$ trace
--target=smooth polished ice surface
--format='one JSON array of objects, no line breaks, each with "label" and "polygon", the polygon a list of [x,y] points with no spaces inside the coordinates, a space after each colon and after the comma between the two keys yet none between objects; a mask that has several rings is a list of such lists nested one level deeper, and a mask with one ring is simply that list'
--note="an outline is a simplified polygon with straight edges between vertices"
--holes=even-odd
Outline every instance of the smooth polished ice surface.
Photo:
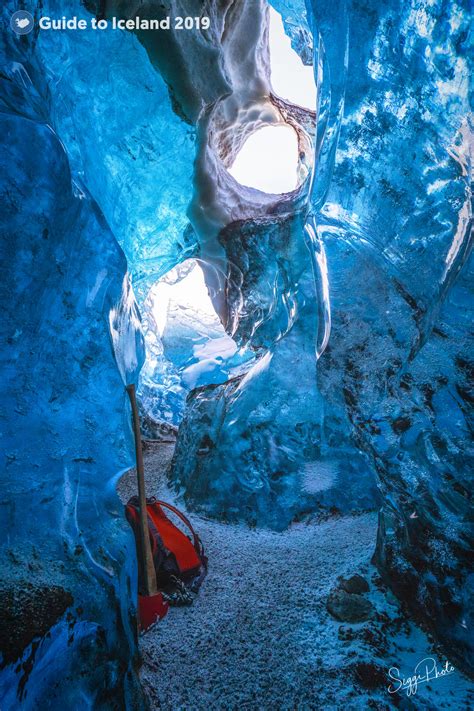
[{"label": "smooth polished ice surface", "polygon": [[1,221],[2,266],[1,299],[3,305],[1,362],[3,391],[0,406],[2,429],[1,582],[3,672],[0,677],[2,708],[73,708],[81,698],[81,708],[105,708],[108,698],[139,707],[142,703],[136,670],[135,586],[134,544],[113,488],[119,472],[131,465],[131,437],[124,384],[135,381],[144,357],[138,310],[128,278],[126,260],[99,208],[77,176],[72,177],[67,153],[51,121],[49,93],[40,61],[28,43],[4,35],[0,51],[2,65],[0,111],[2,216]]}]

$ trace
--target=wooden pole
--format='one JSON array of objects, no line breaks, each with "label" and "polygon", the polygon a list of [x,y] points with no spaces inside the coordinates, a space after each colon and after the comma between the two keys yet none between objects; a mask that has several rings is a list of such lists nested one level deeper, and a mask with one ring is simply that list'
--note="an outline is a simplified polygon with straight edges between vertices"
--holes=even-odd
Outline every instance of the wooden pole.
[{"label": "wooden pole", "polygon": [[136,457],[136,463],[138,486],[140,538],[142,562],[146,592],[148,596],[155,595],[157,591],[156,575],[153,560],[148,530],[143,458],[142,451],[140,426],[138,410],[136,399],[135,384],[130,384],[126,388],[130,401],[132,410]]}]

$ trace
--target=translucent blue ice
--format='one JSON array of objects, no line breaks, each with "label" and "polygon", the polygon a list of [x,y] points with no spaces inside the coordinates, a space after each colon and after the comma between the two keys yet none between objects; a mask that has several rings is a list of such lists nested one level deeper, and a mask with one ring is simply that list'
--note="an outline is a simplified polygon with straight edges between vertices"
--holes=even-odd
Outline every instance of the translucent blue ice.
[{"label": "translucent blue ice", "polygon": [[[265,6],[262,0],[225,17],[226,2],[212,6],[212,30],[157,41],[153,34],[116,31],[40,32],[17,38],[7,26],[15,3],[6,1],[1,14],[6,28],[1,37],[2,303],[7,307],[2,322],[2,543],[3,593],[33,589],[38,619],[50,620],[34,643],[10,652],[0,683],[11,708],[62,707],[81,697],[85,708],[138,707],[142,702],[136,679],[135,572],[133,544],[115,493],[116,478],[133,463],[132,442],[124,384],[137,381],[147,352],[141,380],[142,407],[155,417],[181,424],[171,478],[189,505],[219,518],[281,529],[316,512],[366,510],[382,500],[376,560],[391,587],[428,623],[460,664],[469,660],[471,578],[466,574],[469,545],[468,409],[470,276],[472,120],[469,115],[468,2],[306,0],[307,18],[300,0],[274,1],[304,62],[313,51],[319,96],[316,118],[269,96],[265,59]],[[201,379],[204,359],[188,353],[196,333],[180,324],[174,341],[158,335],[146,302],[151,285],[191,256],[199,259],[220,325],[244,357],[244,371],[234,375],[231,362]],[[301,162],[316,166],[295,195],[276,197],[241,188],[225,169],[249,131],[283,116],[299,130]],[[24,2],[36,16],[65,13],[64,2]],[[66,11],[84,19],[92,16],[79,0],[71,1]],[[106,11],[127,14],[129,4],[109,2]]]},{"label": "translucent blue ice", "polygon": [[130,593],[136,586],[133,543],[114,490],[118,472],[131,465],[131,433],[127,415],[124,382],[135,380],[144,358],[138,311],[128,279],[126,259],[97,205],[85,187],[71,177],[67,153],[51,125],[48,94],[39,63],[16,41],[2,46],[1,105],[2,231],[2,372],[3,394],[0,406],[2,425],[2,626],[4,663],[10,664],[0,679],[0,693],[4,708],[44,708],[46,698],[53,708],[73,707],[80,696],[85,708],[100,708],[104,694],[141,703],[134,662],[136,656],[135,599]]},{"label": "translucent blue ice", "polygon": [[[381,571],[398,595],[449,645],[450,653],[462,664],[472,665],[472,623],[467,602],[474,590],[468,562],[471,538],[468,508],[470,485],[469,418],[469,355],[468,324],[472,316],[472,263],[471,158],[473,131],[469,91],[472,52],[468,2],[354,3],[345,14],[343,3],[314,2],[314,32],[319,31],[323,47],[318,56],[322,74],[320,129],[325,128],[320,171],[316,170],[313,194],[317,232],[327,255],[332,327],[328,349],[319,362],[321,393],[333,402],[344,402],[354,442],[369,455],[385,502],[381,511],[376,558]],[[330,156],[338,132],[339,138],[336,156]]]}]

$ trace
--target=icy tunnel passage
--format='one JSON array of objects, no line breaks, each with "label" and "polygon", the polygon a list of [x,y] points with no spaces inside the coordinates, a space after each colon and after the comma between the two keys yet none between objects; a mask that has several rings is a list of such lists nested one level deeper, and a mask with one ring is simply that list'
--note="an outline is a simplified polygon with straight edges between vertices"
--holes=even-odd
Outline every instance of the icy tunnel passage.
[{"label": "icy tunnel passage", "polygon": [[[305,66],[284,33],[282,18],[263,2],[238,12],[222,37],[223,59],[234,90],[229,94],[225,92],[197,120],[198,145],[194,176],[194,192],[188,212],[200,262],[196,272],[201,273],[216,315],[226,336],[220,345],[234,344],[230,358],[224,351],[210,360],[200,341],[210,337],[213,327],[209,322],[207,337],[201,330],[192,305],[182,302],[171,318],[175,326],[174,338],[171,326],[159,337],[155,303],[170,278],[184,285],[188,279],[185,261],[182,273],[167,273],[145,302],[143,312],[149,357],[141,375],[140,395],[149,433],[167,431],[166,424],[180,426],[170,479],[184,492],[188,504],[221,519],[241,520],[282,530],[301,513],[333,506],[337,500],[342,509],[373,506],[374,483],[360,455],[355,451],[350,465],[343,466],[346,442],[342,438],[336,447],[321,447],[321,405],[316,384],[316,364],[320,332],[326,333],[328,295],[319,300],[318,288],[323,279],[320,259],[311,260],[304,230],[314,153],[315,111],[275,94],[272,81],[307,106],[316,98],[312,66]],[[281,70],[287,63],[297,66],[290,89]],[[316,481],[322,471],[333,472],[322,487]],[[194,319],[195,345],[190,350],[190,319]],[[269,148],[264,139],[269,133],[277,143]],[[291,357],[293,381],[285,377]],[[356,474],[360,478],[355,486],[350,482]],[[290,135],[289,151],[283,137]],[[243,41],[246,54],[242,64]]]},{"label": "icy tunnel passage", "polygon": [[[132,464],[132,442],[123,382],[136,382],[144,359],[139,310],[146,339],[160,333],[149,326],[146,298],[155,282],[188,259],[198,260],[213,309],[229,339],[251,356],[244,372],[227,381],[177,389],[183,411],[171,480],[184,489],[187,504],[215,516],[244,520],[279,529],[315,510],[361,510],[374,507],[374,474],[383,500],[376,553],[378,567],[393,589],[435,633],[460,667],[472,667],[468,523],[467,414],[469,355],[467,342],[470,208],[467,13],[462,4],[433,2],[418,11],[414,4],[274,1],[294,50],[318,78],[318,113],[272,87],[267,4],[229,2],[207,4],[212,21],[209,32],[171,33],[158,43],[152,32],[35,33],[21,39],[9,32],[2,41],[2,131],[6,208],[2,212],[2,237],[6,248],[2,299],[8,306],[4,323],[6,395],[1,405],[5,447],[2,560],[3,601],[22,623],[6,648],[0,684],[10,706],[72,703],[80,697],[86,707],[141,706],[136,670],[133,545],[114,491],[118,475]],[[298,189],[277,196],[242,185],[228,173],[252,132],[285,123],[298,138]],[[136,15],[136,3],[107,3],[106,14]],[[145,380],[141,370],[142,405],[146,408],[160,379]],[[187,2],[148,3],[155,16],[187,6]],[[327,333],[329,283],[332,321],[331,341],[315,366]],[[67,9],[82,18],[97,9],[73,0]],[[1,15],[7,28],[14,2],[6,0]],[[40,12],[53,14],[55,4],[45,0]],[[35,15],[41,3],[30,0],[24,4]],[[24,521],[25,500],[34,514]],[[22,613],[27,598],[31,616]]]}]

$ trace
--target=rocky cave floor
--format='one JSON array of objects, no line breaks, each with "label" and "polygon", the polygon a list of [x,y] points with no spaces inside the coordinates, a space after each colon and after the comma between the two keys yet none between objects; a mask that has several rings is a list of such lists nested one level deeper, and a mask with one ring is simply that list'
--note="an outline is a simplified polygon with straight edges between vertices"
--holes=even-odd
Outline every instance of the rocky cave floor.
[{"label": "rocky cave floor", "polygon": [[[474,687],[457,671],[419,686],[416,695],[408,696],[405,691],[389,694],[388,667],[399,667],[401,676],[408,677],[418,662],[429,656],[437,656],[439,669],[445,662],[442,652],[409,620],[370,562],[375,543],[377,520],[376,512],[355,516],[336,516],[326,520],[294,524],[289,530],[280,533],[221,523],[190,512],[189,517],[203,541],[209,560],[209,573],[191,608],[171,608],[163,620],[140,638],[143,661],[141,676],[152,709],[199,711],[203,709],[425,709],[473,709]],[[166,473],[173,454],[174,444],[147,444],[144,452],[147,492],[187,510],[168,487]],[[123,503],[136,492],[135,472],[131,469],[119,482],[118,490]],[[362,580],[347,581],[357,573],[368,583],[368,592],[354,593],[343,589],[365,588]],[[342,619],[366,618],[360,623],[337,620],[328,610],[328,606]]]}]

